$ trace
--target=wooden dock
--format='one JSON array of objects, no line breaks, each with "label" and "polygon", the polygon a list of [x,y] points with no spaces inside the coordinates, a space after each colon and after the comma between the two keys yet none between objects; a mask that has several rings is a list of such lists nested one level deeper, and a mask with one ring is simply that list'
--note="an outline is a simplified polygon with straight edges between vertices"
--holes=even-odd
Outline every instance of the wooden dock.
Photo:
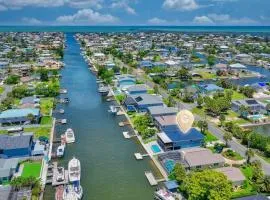
[{"label": "wooden dock", "polygon": [[145,175],[149,182],[151,186],[156,186],[158,183],[153,174],[151,171],[145,171]]},{"label": "wooden dock", "polygon": [[54,162],[53,165],[53,171],[52,182],[52,186],[56,186],[68,184],[68,170],[64,170],[64,180],[60,181],[57,181],[58,169],[57,170],[58,165],[57,162]]},{"label": "wooden dock", "polygon": [[134,155],[137,161],[138,160],[142,160],[144,156],[145,157],[150,155],[147,154],[135,153],[134,154]]},{"label": "wooden dock", "polygon": [[130,122],[128,121],[121,121],[123,122],[119,122],[119,126],[122,127],[126,125],[130,125]]}]

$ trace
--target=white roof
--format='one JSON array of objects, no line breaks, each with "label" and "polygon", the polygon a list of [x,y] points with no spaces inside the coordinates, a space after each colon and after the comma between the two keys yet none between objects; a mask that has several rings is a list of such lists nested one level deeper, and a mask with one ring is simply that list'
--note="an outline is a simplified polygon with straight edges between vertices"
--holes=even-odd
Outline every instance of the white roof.
[{"label": "white roof", "polygon": [[230,67],[233,68],[244,69],[247,67],[239,63],[235,63],[237,64],[231,64]]},{"label": "white roof", "polygon": [[170,138],[163,132],[159,132],[161,133],[157,133],[158,137],[165,143],[171,143],[172,142]]}]

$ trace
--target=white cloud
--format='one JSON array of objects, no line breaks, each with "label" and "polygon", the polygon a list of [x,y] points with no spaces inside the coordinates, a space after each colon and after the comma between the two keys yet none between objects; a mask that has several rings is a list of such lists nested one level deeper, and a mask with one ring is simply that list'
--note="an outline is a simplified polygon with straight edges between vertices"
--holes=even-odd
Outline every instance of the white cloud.
[{"label": "white cloud", "polygon": [[149,19],[148,22],[150,24],[159,25],[168,23],[167,22],[167,20],[158,18],[156,17]]},{"label": "white cloud", "polygon": [[199,6],[196,2],[195,0],[165,0],[163,4],[163,8],[170,9],[174,9],[183,11],[187,11],[194,10],[199,8]]},{"label": "white cloud", "polygon": [[199,24],[213,24],[214,23],[209,17],[205,16],[196,16],[193,20],[194,23]]},{"label": "white cloud", "polygon": [[41,21],[35,18],[31,18],[26,17],[22,18],[22,22],[25,24],[30,25],[40,25],[43,23]]},{"label": "white cloud", "polygon": [[43,7],[55,7],[64,5],[65,1],[66,0],[0,0],[0,4],[1,6],[5,6],[6,8],[15,9],[16,9],[28,6]]},{"label": "white cloud", "polygon": [[128,0],[113,0],[115,1],[111,4],[111,8],[123,9],[129,14],[135,15],[136,13],[135,9],[129,6],[129,4]]},{"label": "white cloud", "polygon": [[196,16],[193,20],[194,23],[199,24],[208,24],[225,25],[247,25],[259,23],[257,21],[246,17],[238,18],[234,18],[232,17],[228,14],[217,14],[213,13],[211,14],[200,16]]},{"label": "white cloud", "polygon": [[67,15],[61,16],[56,19],[56,22],[62,24],[89,24],[87,25],[94,24],[108,24],[115,23],[119,21],[118,18],[115,17],[109,14],[102,14],[91,9],[83,9],[78,11],[73,15]]},{"label": "white cloud", "polygon": [[79,8],[91,8],[89,7],[94,8],[101,9],[102,7],[103,0],[66,0],[66,1],[70,7]]},{"label": "white cloud", "polygon": [[90,8],[90,7],[94,8],[98,8],[98,9],[102,7],[102,4],[103,0],[0,0],[0,7],[2,6],[9,9],[20,9],[24,7],[30,6],[35,7],[57,7],[65,5],[76,8]]}]

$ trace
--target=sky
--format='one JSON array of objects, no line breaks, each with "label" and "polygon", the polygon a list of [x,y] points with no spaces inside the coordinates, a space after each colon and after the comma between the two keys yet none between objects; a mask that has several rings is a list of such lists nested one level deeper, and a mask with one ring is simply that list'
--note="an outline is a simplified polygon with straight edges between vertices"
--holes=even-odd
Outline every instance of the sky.
[{"label": "sky", "polygon": [[150,25],[154,26],[171,25],[192,25],[223,26],[230,25],[237,26],[270,25],[270,0],[0,0],[0,25],[124,25]]}]

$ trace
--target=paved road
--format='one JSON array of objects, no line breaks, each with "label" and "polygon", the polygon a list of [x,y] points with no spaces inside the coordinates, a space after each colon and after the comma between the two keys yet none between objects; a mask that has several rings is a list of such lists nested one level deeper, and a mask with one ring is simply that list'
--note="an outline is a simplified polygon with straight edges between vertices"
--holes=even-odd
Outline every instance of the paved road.
[{"label": "paved road", "polygon": [[[232,149],[240,154],[241,156],[246,157],[246,153],[247,149],[244,145],[240,144],[234,137],[233,140],[228,142],[228,143]],[[220,140],[224,142],[223,135],[224,134],[223,130],[217,127],[215,123],[209,122],[207,119],[208,125],[208,130],[213,134]],[[260,157],[256,155],[251,159],[253,160],[258,160],[261,162],[263,170],[266,175],[270,175],[270,164]],[[192,104],[185,103],[181,102],[177,102],[177,107],[180,109],[186,109],[191,111],[196,105],[194,103]],[[151,81],[144,78],[135,70],[133,72],[134,76],[135,75],[141,80],[145,82],[145,84],[152,88],[153,88],[155,84]],[[169,95],[167,91],[159,87],[159,91],[160,95],[164,98],[168,98]],[[194,114],[195,120],[204,120],[201,116]],[[126,67],[130,67],[128,66],[126,65]]]},{"label": "paved road", "polygon": [[11,92],[13,87],[10,85],[4,85],[3,87],[5,88],[4,91],[0,96],[0,102],[1,102],[6,98],[8,93]]}]

